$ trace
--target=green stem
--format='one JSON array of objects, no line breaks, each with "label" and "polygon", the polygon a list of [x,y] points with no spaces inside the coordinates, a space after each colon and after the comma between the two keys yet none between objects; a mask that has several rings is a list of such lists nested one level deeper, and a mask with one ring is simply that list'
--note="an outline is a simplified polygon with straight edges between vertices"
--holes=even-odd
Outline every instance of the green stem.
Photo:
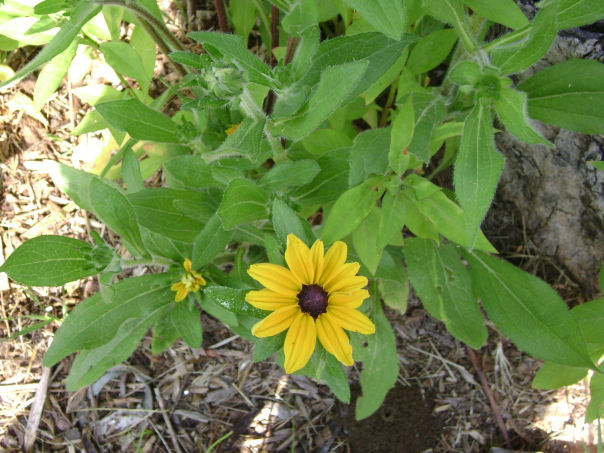
[{"label": "green stem", "polygon": [[482,46],[482,49],[487,52],[497,47],[501,47],[524,38],[528,35],[530,31],[531,26],[530,24],[509,33]]},{"label": "green stem", "polygon": [[149,258],[125,259],[121,260],[120,264],[122,268],[134,267],[148,265],[165,266],[169,266],[174,265],[173,261],[165,258],[159,257],[154,257],[150,260]]},{"label": "green stem", "polygon": [[187,49],[182,44],[168,29],[165,24],[150,13],[144,8],[140,6],[133,0],[95,0],[95,3],[101,5],[107,5],[120,6],[134,12],[138,17],[143,19],[166,37],[174,49],[183,51]]}]

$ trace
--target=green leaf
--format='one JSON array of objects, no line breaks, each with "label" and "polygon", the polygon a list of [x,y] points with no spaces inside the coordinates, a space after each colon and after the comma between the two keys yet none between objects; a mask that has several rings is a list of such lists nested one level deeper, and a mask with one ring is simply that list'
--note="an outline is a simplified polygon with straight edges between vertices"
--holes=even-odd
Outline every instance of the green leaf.
[{"label": "green leaf", "polygon": [[395,195],[387,191],[382,200],[380,221],[377,230],[377,247],[380,249],[384,248],[396,235],[401,236],[403,227],[404,227],[406,218],[406,207],[402,195],[398,191]]},{"label": "green leaf", "polygon": [[354,359],[363,362],[363,369],[360,376],[362,394],[356,401],[355,416],[358,421],[369,416],[381,406],[387,393],[396,383],[399,368],[395,337],[391,326],[378,301],[376,305],[376,313],[371,318],[376,328],[376,334],[369,336],[363,336],[356,334],[351,336]]},{"label": "green leaf", "polygon": [[[228,136],[221,146],[218,149],[219,152],[228,151],[246,156],[252,161],[257,161],[262,154],[262,143],[265,120],[257,121],[246,118],[234,133]],[[264,161],[266,158],[260,160]]]},{"label": "green leaf", "polygon": [[385,173],[388,166],[388,156],[390,145],[390,139],[391,133],[390,128],[380,128],[378,129],[370,129],[363,131],[356,136],[350,152],[350,162],[349,185],[354,186],[360,184],[372,175]]},{"label": "green leaf", "polygon": [[388,156],[388,160],[390,167],[397,175],[402,176],[407,169],[409,164],[410,158],[408,151],[409,145],[413,137],[415,128],[415,115],[413,103],[413,97],[409,96],[404,104],[397,113],[392,123],[390,147]]},{"label": "green leaf", "polygon": [[402,1],[396,0],[375,0],[371,1],[359,0],[344,0],[350,7],[358,11],[364,19],[371,24],[374,28],[390,38],[396,40],[400,40],[407,26],[406,19],[406,11]]},{"label": "green leaf", "polygon": [[318,24],[319,20],[319,14],[316,0],[297,0],[290,8],[290,9],[283,19],[282,24],[283,28],[287,33],[296,37],[300,37],[306,30]]},{"label": "green leaf", "polygon": [[43,68],[38,77],[34,88],[33,101],[35,111],[39,112],[47,101],[60,85],[76,53],[78,45],[77,41],[74,41],[62,52],[56,56],[48,63]]},{"label": "green leaf", "polygon": [[43,359],[44,366],[52,366],[64,357],[79,350],[97,348],[110,342],[126,320],[132,320],[140,326],[147,322],[146,326],[150,325],[156,315],[165,309],[174,299],[174,293],[170,288],[174,277],[167,274],[152,274],[139,277],[132,277],[105,288],[95,295],[78,304],[70,313],[54,336],[53,341]]},{"label": "green leaf", "polygon": [[431,15],[441,21],[452,25],[468,51],[473,52],[476,46],[467,23],[465,11],[463,5],[462,0],[423,0],[423,8]]},{"label": "green leaf", "polygon": [[427,239],[432,239],[438,242],[440,238],[437,228],[432,221],[419,211],[416,200],[412,200],[404,194],[403,199],[406,215],[405,224],[407,227],[415,236]]},{"label": "green leaf", "polygon": [[117,189],[103,182],[99,179],[93,179],[90,184],[90,197],[94,211],[102,221],[114,231],[121,236],[124,241],[131,245],[138,254],[145,256],[146,252],[142,242],[134,209],[128,198]]},{"label": "green leaf", "polygon": [[404,35],[400,41],[394,41],[389,39],[381,33],[363,33],[351,36],[343,36],[321,42],[319,49],[313,57],[311,66],[307,67],[303,79],[299,81],[300,86],[313,86],[319,82],[321,74],[328,67],[347,63],[369,61],[367,69],[362,79],[349,95],[348,100],[352,100],[370,88],[398,59],[408,45],[418,39],[413,35]]},{"label": "green leaf", "polygon": [[525,26],[529,23],[527,19],[520,8],[515,4],[513,0],[464,0],[464,3],[468,5],[473,11],[492,21],[506,26],[512,29],[520,28]]},{"label": "green leaf", "polygon": [[328,203],[334,200],[344,191],[348,188],[348,178],[349,168],[348,164],[349,154],[348,150],[339,149],[326,154],[316,161],[319,165],[321,170],[317,176],[309,183],[297,189],[292,195],[292,200],[303,206],[315,205]]},{"label": "green leaf", "polygon": [[164,173],[167,182],[170,187],[174,189],[183,189],[187,188],[202,189],[210,187],[220,187],[221,185],[212,175],[212,169],[210,165],[206,164],[201,156],[195,155],[181,155],[170,160],[163,165]]},{"label": "green leaf", "polygon": [[518,89],[528,93],[528,110],[531,117],[544,122],[587,134],[604,134],[604,111],[601,107],[604,103],[604,64],[593,60],[569,60],[549,67],[539,72],[518,85]]},{"label": "green leaf", "polygon": [[508,263],[479,252],[469,252],[464,254],[469,262],[475,289],[489,317],[504,335],[509,338],[522,350],[538,358],[570,366],[592,367],[593,363],[590,358],[578,324],[559,295],[548,285],[541,280]]},{"label": "green leaf", "polygon": [[246,42],[249,35],[256,22],[258,15],[255,4],[252,0],[233,0],[229,2],[229,7],[231,14],[231,21],[237,34],[241,35]]},{"label": "green leaf", "polygon": [[145,188],[140,168],[140,165],[135,154],[131,148],[127,148],[124,153],[122,160],[121,173],[122,171],[122,177],[127,188],[127,193],[132,193],[137,192]]},{"label": "green leaf", "polygon": [[507,129],[519,139],[527,143],[544,144],[553,147],[551,143],[534,130],[530,123],[527,111],[527,97],[526,93],[509,88],[502,88],[500,92],[500,96],[494,103],[496,112],[499,118],[503,123]]},{"label": "green leaf", "polygon": [[378,231],[381,215],[377,207],[376,206],[353,232],[352,237],[352,241],[355,249],[360,259],[372,275],[374,275],[381,259],[383,248],[378,247],[377,241],[378,239]]},{"label": "green leaf", "polygon": [[415,127],[413,137],[408,146],[408,152],[412,154],[427,164],[431,156],[431,149],[430,144],[433,131],[436,125],[444,119],[446,111],[445,100],[437,91],[423,93],[413,93],[413,99],[415,114]]},{"label": "green leaf", "polygon": [[100,49],[103,53],[107,62],[118,74],[135,79],[141,84],[147,84],[151,78],[146,70],[140,57],[136,50],[128,43],[118,41],[116,42],[105,42],[100,44]]},{"label": "green leaf", "polygon": [[267,208],[268,194],[254,183],[246,179],[234,179],[229,184],[226,190],[222,201],[218,209],[217,213],[220,218],[225,229],[230,230],[241,224],[263,219],[267,219]]},{"label": "green leaf", "polygon": [[70,391],[75,391],[85,386],[93,383],[109,369],[127,359],[138,345],[141,339],[156,319],[160,317],[164,307],[139,318],[127,319],[120,325],[115,335],[109,342],[94,349],[81,351],[72,364],[66,383],[66,388]]},{"label": "green leaf", "polygon": [[[457,204],[447,197],[445,193],[437,186],[425,179],[415,175],[410,175],[405,182],[407,186],[414,189],[414,194],[417,201],[415,205],[418,210],[435,225],[439,233],[448,239],[461,245],[468,247],[472,246],[469,240],[467,232],[468,232],[467,221],[463,211]],[[487,251],[495,253],[496,249],[492,246],[482,232],[479,232],[473,247],[479,250]],[[422,197],[421,190],[416,190],[420,184],[431,186],[428,190],[432,190],[428,196]]]},{"label": "green leaf", "polygon": [[461,143],[454,169],[454,182],[456,195],[466,215],[467,223],[468,243],[473,247],[478,239],[480,231],[480,225],[493,199],[499,178],[503,169],[504,157],[496,151],[494,144],[492,121],[490,109],[480,101],[473,109],[465,121]]},{"label": "green leaf", "polygon": [[199,233],[194,242],[192,260],[192,268],[197,269],[211,262],[217,254],[224,251],[230,240],[232,235],[232,231],[227,231],[223,228],[220,218],[214,214]]},{"label": "green leaf", "polygon": [[6,272],[11,279],[23,284],[33,286],[59,286],[69,282],[97,274],[101,269],[95,268],[90,258],[90,254],[93,248],[90,244],[74,238],[52,235],[44,235],[26,241],[11,254],[0,268],[0,272]]},{"label": "green leaf", "polygon": [[425,73],[435,68],[445,60],[453,48],[457,40],[457,35],[454,29],[441,29],[433,32],[421,38],[421,40],[414,45],[410,53],[406,66],[414,75]]},{"label": "green leaf", "polygon": [[325,362],[323,372],[321,378],[324,381],[339,400],[346,404],[350,404],[350,387],[347,375],[341,363],[331,354],[327,353],[325,356]]},{"label": "green leaf", "polygon": [[402,263],[402,259],[391,249],[386,249],[383,254],[376,275],[379,278],[378,285],[382,299],[386,305],[404,315],[407,308],[407,300],[410,292],[408,276]]},{"label": "green leaf", "polygon": [[589,351],[596,361],[600,359],[604,345],[604,330],[602,326],[604,322],[604,298],[600,298],[577,306],[572,309],[571,313],[578,322],[586,342]]},{"label": "green leaf", "polygon": [[473,61],[461,61],[453,67],[450,72],[449,77],[451,80],[459,85],[469,85],[474,86],[478,84],[482,77],[482,70],[479,64]]},{"label": "green leaf", "polygon": [[308,183],[322,170],[315,160],[306,159],[297,161],[280,163],[274,166],[266,173],[262,177],[259,181],[259,185],[268,192],[272,192],[283,191],[291,187],[300,186]]},{"label": "green leaf", "polygon": [[408,48],[405,48],[399,57],[386,72],[375,81],[364,93],[365,103],[367,105],[371,104],[375,99],[397,79],[401,72],[408,58]]},{"label": "green leaf", "polygon": [[245,296],[249,290],[241,289],[237,289],[219,286],[211,286],[203,289],[204,295],[205,295],[221,307],[234,314],[243,314],[257,318],[264,318],[268,313],[265,311],[257,309],[245,301]]},{"label": "green leaf", "polygon": [[153,330],[153,337],[151,347],[153,355],[157,355],[163,352],[179,338],[179,334],[176,325],[173,323],[171,315],[173,308],[171,310],[166,312],[164,316],[160,316],[155,323]]},{"label": "green leaf", "polygon": [[189,307],[185,300],[180,302],[176,303],[171,313],[172,322],[177,329],[179,335],[188,346],[194,349],[200,348],[202,343],[202,327],[200,319],[200,315],[196,304],[193,304]]},{"label": "green leaf", "polygon": [[126,132],[133,138],[140,140],[174,143],[178,143],[177,129],[177,125],[172,119],[161,113],[146,106],[136,99],[129,99],[109,102],[98,104],[96,108],[107,122],[113,127]]},{"label": "green leaf", "polygon": [[103,8],[102,12],[104,19],[113,41],[119,41],[120,37],[121,29],[121,23],[124,16],[124,8],[116,6],[111,6],[107,5]]},{"label": "green leaf", "polygon": [[557,25],[559,29],[565,29],[577,27],[594,23],[604,17],[604,4],[599,0],[561,0],[558,12]]},{"label": "green leaf", "polygon": [[459,255],[454,246],[450,244],[439,247],[431,240],[413,238],[406,241],[404,250],[410,282],[421,299],[424,306],[432,316],[444,322],[448,331],[455,337],[476,349],[484,345],[487,337],[485,323],[472,287],[472,280],[468,271],[462,263]]},{"label": "green leaf", "polygon": [[16,82],[29,74],[43,64],[49,61],[62,52],[66,50],[77,36],[83,25],[95,16],[101,11],[101,7],[92,2],[84,1],[78,3],[72,12],[69,20],[61,28],[48,44],[30,61],[11,78],[5,82],[0,83],[0,87]]},{"label": "green leaf", "polygon": [[54,183],[61,191],[65,193],[81,208],[91,212],[94,212],[90,198],[90,183],[97,176],[82,170],[79,170],[59,162],[51,161],[47,161],[50,175]]},{"label": "green leaf", "polygon": [[361,184],[348,190],[342,194],[334,204],[326,220],[322,233],[322,239],[326,244],[330,244],[339,239],[343,238],[355,230],[371,211],[374,207],[376,202],[381,195],[381,191],[376,187],[381,181],[381,177],[374,177],[367,180]]},{"label": "green leaf", "polygon": [[532,388],[551,390],[574,384],[587,376],[588,370],[587,368],[577,367],[571,367],[547,361],[540,367],[531,384]]},{"label": "green leaf", "polygon": [[330,67],[323,71],[317,88],[309,99],[308,108],[299,114],[285,120],[278,120],[274,122],[275,132],[292,139],[301,139],[317,128],[333,113],[340,107],[360,81],[367,68],[367,62],[356,62]]},{"label": "green leaf", "polygon": [[285,332],[271,337],[263,338],[254,338],[255,342],[253,352],[253,362],[256,363],[264,360],[270,357],[282,348],[284,342],[285,336]]},{"label": "green leaf", "polygon": [[556,21],[558,6],[558,1],[550,3],[545,7],[540,10],[532,23],[530,31],[526,39],[514,44],[505,47],[493,49],[491,53],[491,60],[492,64],[499,68],[502,75],[517,73],[526,69],[545,55],[551,46],[556,36]]},{"label": "green leaf", "polygon": [[141,62],[141,66],[142,70],[141,74],[142,78],[137,78],[143,92],[147,92],[149,84],[154,74],[156,58],[156,43],[142,25],[137,24],[132,32],[130,39],[130,45],[136,52]]},{"label": "green leaf", "polygon": [[197,41],[216,49],[224,56],[233,60],[245,70],[249,73],[249,81],[266,86],[271,87],[273,83],[270,68],[256,56],[249,52],[241,36],[216,32],[199,32],[188,33],[188,36]]},{"label": "green leaf", "polygon": [[288,234],[292,233],[299,238],[309,246],[314,242],[314,235],[307,221],[301,218],[298,213],[291,208],[284,202],[278,199],[275,199],[272,208],[272,221],[274,229],[282,244],[286,244]]},{"label": "green leaf", "polygon": [[[137,222],[152,231],[173,239],[184,242],[193,243],[204,226],[204,222],[215,212],[215,205],[205,192],[187,191],[164,188],[153,188],[126,195],[135,210]],[[180,205],[184,206],[186,203],[190,204],[192,209],[197,211],[199,218],[191,218]]]},{"label": "green leaf", "polygon": [[604,374],[595,373],[591,378],[590,385],[590,393],[591,399],[586,411],[585,419],[585,423],[590,423],[600,418],[604,412]]}]

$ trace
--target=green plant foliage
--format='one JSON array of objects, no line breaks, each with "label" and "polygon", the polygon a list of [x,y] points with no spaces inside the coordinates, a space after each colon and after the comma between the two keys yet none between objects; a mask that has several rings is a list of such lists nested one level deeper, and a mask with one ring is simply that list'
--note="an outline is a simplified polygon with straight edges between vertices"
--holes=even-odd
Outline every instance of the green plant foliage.
[{"label": "green plant foliage", "polygon": [[589,355],[579,325],[557,293],[543,281],[503,261],[478,252],[464,254],[469,262],[474,286],[489,317],[495,322],[502,333],[514,341],[518,347],[536,357],[569,366],[577,366],[594,367],[593,363]]},{"label": "green plant foliage", "polygon": [[[395,335],[381,303],[404,314],[411,285],[429,313],[441,321],[452,335],[476,349],[488,338],[480,303],[494,326],[527,353],[546,361],[533,382],[534,387],[557,388],[590,376],[592,400],[586,419],[601,417],[604,397],[601,360],[604,353],[603,299],[593,300],[569,310],[553,289],[544,282],[489,254],[497,252],[479,228],[493,200],[505,158],[496,149],[494,124],[522,141],[554,147],[536,130],[533,119],[584,133],[604,134],[604,65],[594,60],[571,60],[540,70],[536,62],[545,55],[560,29],[585,25],[603,18],[602,0],[556,0],[540,2],[538,15],[529,21],[512,0],[320,0],[231,0],[228,4],[228,26],[235,34],[199,30],[188,35],[199,44],[181,43],[166,26],[156,0],[116,1],[101,5],[94,0],[44,0],[33,7],[7,0],[0,15],[0,51],[11,51],[24,45],[47,45],[14,76],[7,66],[4,87],[44,66],[34,88],[33,108],[38,111],[54,95],[75,57],[100,55],[122,82],[121,86],[83,85],[72,91],[83,102],[93,107],[71,132],[75,135],[108,130],[111,135],[109,162],[90,173],[57,163],[47,163],[54,185],[120,237],[115,251],[94,232],[94,246],[80,239],[46,235],[25,242],[8,257],[0,270],[21,284],[54,286],[98,274],[101,290],[72,309],[59,328],[43,362],[48,367],[77,352],[66,385],[71,391],[92,383],[111,367],[127,359],[148,330],[153,328],[152,352],[159,355],[180,338],[193,349],[202,346],[201,309],[254,345],[254,362],[273,357],[284,365],[286,332],[260,339],[251,332],[272,310],[262,310],[299,297],[285,281],[291,276],[304,285],[368,285],[357,319],[338,318],[336,297],[364,297],[361,288],[328,296],[327,309],[342,326],[334,324],[330,348],[320,340],[305,366],[295,372],[327,384],[339,400],[350,402],[350,388],[344,365],[352,365],[344,330],[373,334],[351,333],[352,358],[362,362],[356,418],[365,418],[378,409],[399,374]],[[154,79],[157,49],[168,56],[169,75]],[[317,274],[347,259],[330,282],[319,282]],[[56,320],[40,316],[34,325],[13,334],[12,339]],[[452,171],[455,192],[438,185],[445,170]],[[491,39],[493,22],[512,30]],[[259,292],[258,272],[271,282],[267,291]],[[315,317],[304,314],[303,322],[320,326],[322,312]],[[121,270],[146,265],[139,278]],[[515,87],[518,72],[537,71]],[[279,29],[279,42],[273,43],[273,23]],[[291,234],[313,249],[311,255]],[[127,40],[120,40],[125,26],[129,31]],[[270,17],[273,4],[280,15]]]},{"label": "green plant foliage", "polygon": [[469,243],[473,247],[477,240],[480,225],[492,201],[499,178],[503,169],[504,159],[494,147],[494,135],[490,110],[483,102],[479,102],[465,120],[460,148],[455,167],[454,174],[455,192],[461,206],[466,214]]},{"label": "green plant foliage", "polygon": [[604,113],[600,107],[604,101],[604,64],[591,60],[571,60],[556,64],[539,72],[519,85],[518,89],[528,93],[528,110],[531,117],[572,130],[585,133],[600,134],[604,132]]},{"label": "green plant foliage", "polygon": [[478,348],[484,345],[487,335],[486,328],[473,289],[469,271],[464,267],[454,246],[448,245],[437,247],[433,240],[415,238],[407,240],[405,251],[405,257],[410,279],[424,306],[432,316],[444,322],[449,332],[462,341],[474,348]]},{"label": "green plant foliage", "polygon": [[376,326],[376,334],[365,339],[358,335],[351,336],[355,360],[363,361],[363,369],[360,379],[362,391],[362,395],[358,397],[355,409],[355,416],[358,421],[369,416],[378,409],[384,400],[389,389],[395,384],[399,366],[394,333],[390,324],[384,313],[379,302],[375,305],[376,309],[372,319]]},{"label": "green plant foliage", "polygon": [[13,253],[9,257],[0,268],[0,272],[6,272],[10,278],[25,285],[36,286],[59,286],[75,280],[97,274],[107,266],[110,258],[97,262],[93,258],[93,246],[83,241],[67,237],[51,235],[37,237],[26,242]]}]

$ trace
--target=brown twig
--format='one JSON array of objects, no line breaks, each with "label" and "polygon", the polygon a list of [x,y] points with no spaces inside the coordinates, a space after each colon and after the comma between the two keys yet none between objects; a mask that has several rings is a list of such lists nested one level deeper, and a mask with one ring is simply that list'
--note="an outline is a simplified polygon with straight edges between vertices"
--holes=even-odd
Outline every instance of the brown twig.
[{"label": "brown twig", "polygon": [[274,4],[271,8],[271,65],[273,68],[276,64],[277,60],[273,52],[275,48],[279,46],[279,32],[278,28],[279,20],[279,10]]},{"label": "brown twig", "polygon": [[225,9],[224,5],[223,0],[214,0],[215,6],[215,8],[217,12],[219,25],[221,32],[226,33],[228,33],[228,27]]},{"label": "brown twig", "polygon": [[467,347],[468,353],[481,382],[483,389],[487,396],[499,428],[504,436],[506,446],[511,447],[511,440],[505,426],[504,421],[489,385],[478,358],[474,349]]},{"label": "brown twig", "polygon": [[36,438],[36,434],[39,426],[47,395],[50,373],[51,369],[47,367],[43,367],[42,375],[31,406],[26,428],[24,437],[23,450],[30,453],[33,449]]},{"label": "brown twig", "polygon": [[285,57],[283,62],[284,66],[285,66],[290,63],[293,57],[294,53],[298,40],[295,36],[290,36],[288,40]]}]

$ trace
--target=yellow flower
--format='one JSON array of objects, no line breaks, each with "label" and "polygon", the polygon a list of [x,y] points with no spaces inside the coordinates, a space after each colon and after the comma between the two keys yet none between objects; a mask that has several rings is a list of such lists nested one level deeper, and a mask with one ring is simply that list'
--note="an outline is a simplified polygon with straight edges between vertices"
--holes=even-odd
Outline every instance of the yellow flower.
[{"label": "yellow flower", "polygon": [[237,124],[234,124],[227,129],[225,131],[226,135],[230,136],[231,135],[239,128],[241,123]]},{"label": "yellow flower", "polygon": [[200,287],[206,285],[206,282],[200,273],[191,269],[192,262],[187,258],[184,262],[184,268],[186,272],[181,276],[181,281],[172,285],[171,290],[176,291],[175,300],[177,302],[182,301],[186,297],[189,292],[195,292],[199,291]]},{"label": "yellow flower", "polygon": [[325,254],[322,240],[316,240],[311,249],[293,234],[288,234],[285,259],[289,268],[269,263],[255,264],[248,269],[248,274],[266,288],[247,292],[246,301],[255,307],[274,312],[253,326],[252,333],[258,337],[272,336],[288,329],[284,344],[285,362],[284,367],[287,374],[292,373],[304,367],[314,352],[317,337],[324,348],[346,366],[353,365],[352,348],[344,329],[365,334],[375,333],[375,327],[369,318],[356,310],[370,294],[364,287],[369,283],[366,277],[356,275],[360,267],[358,263],[346,263],[347,245],[337,240]]}]

